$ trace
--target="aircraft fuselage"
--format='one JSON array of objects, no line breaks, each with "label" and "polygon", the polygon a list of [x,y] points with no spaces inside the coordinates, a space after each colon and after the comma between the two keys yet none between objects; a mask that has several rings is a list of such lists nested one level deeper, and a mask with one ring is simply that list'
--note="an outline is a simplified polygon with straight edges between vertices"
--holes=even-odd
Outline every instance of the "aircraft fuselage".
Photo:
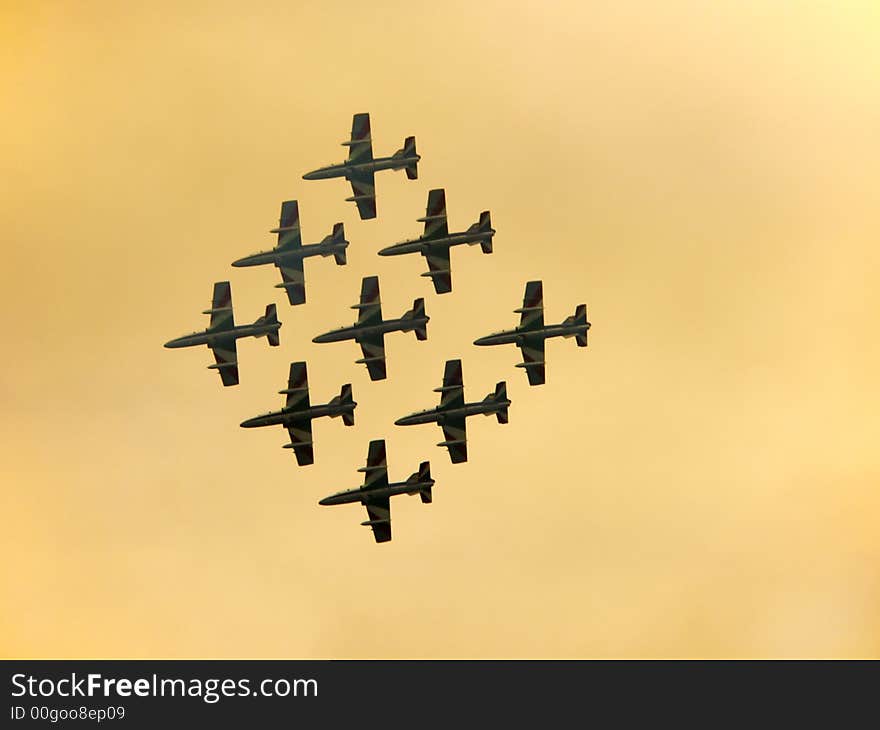
[{"label": "aircraft fuselage", "polygon": [[434,246],[453,246],[463,244],[476,244],[492,238],[495,232],[492,228],[484,231],[472,232],[459,232],[440,237],[430,238],[421,238],[404,241],[381,249],[378,254],[384,256],[398,255],[416,252],[420,253],[429,251]]},{"label": "aircraft fuselage", "polygon": [[521,345],[531,339],[543,340],[554,337],[570,337],[583,334],[587,331],[588,327],[583,324],[557,324],[535,329],[524,330],[520,329],[509,330],[491,334],[473,341],[475,345],[484,346],[506,344],[514,344]]},{"label": "aircraft fuselage", "polygon": [[435,481],[431,479],[426,481],[414,482],[402,482],[390,483],[383,487],[365,490],[361,487],[340,492],[329,496],[319,501],[319,505],[334,505],[352,503],[364,503],[373,498],[406,494],[415,494],[423,489],[434,486]]},{"label": "aircraft fuselage", "polygon": [[315,337],[312,341],[316,343],[337,342],[351,339],[358,340],[369,335],[382,334],[394,331],[408,332],[425,326],[429,320],[428,316],[416,318],[401,318],[381,321],[380,323],[367,325],[354,325],[336,329]]},{"label": "aircraft fuselage", "polygon": [[284,425],[298,421],[309,420],[322,417],[337,417],[349,413],[353,413],[357,404],[352,402],[344,404],[336,404],[330,403],[310,406],[306,409],[283,409],[256,416],[242,422],[240,426],[246,428],[280,425]]},{"label": "aircraft fuselage", "polygon": [[395,425],[405,426],[436,422],[442,425],[446,419],[454,417],[465,417],[482,414],[491,414],[496,412],[503,411],[511,405],[509,398],[502,400],[488,400],[470,403],[454,408],[444,408],[440,406],[411,414],[395,421]]},{"label": "aircraft fuselage", "polygon": [[165,343],[165,348],[178,348],[202,345],[212,347],[217,342],[232,339],[238,339],[246,337],[260,337],[272,332],[276,332],[280,329],[281,323],[274,323],[270,325],[262,324],[241,325],[225,330],[213,331],[209,329],[176,338]]},{"label": "aircraft fuselage", "polygon": [[303,175],[303,179],[310,180],[325,179],[341,177],[351,180],[351,175],[359,172],[375,172],[388,169],[397,170],[416,164],[420,159],[419,155],[405,157],[392,157],[376,158],[366,162],[351,164],[347,162],[332,165],[314,170]]},{"label": "aircraft fuselage", "polygon": [[296,248],[288,249],[280,249],[276,248],[269,251],[261,252],[244,257],[233,262],[231,266],[240,267],[245,267],[269,264],[281,265],[286,261],[294,261],[314,256],[322,256],[327,257],[346,250],[348,242],[341,243],[322,243],[306,244]]}]

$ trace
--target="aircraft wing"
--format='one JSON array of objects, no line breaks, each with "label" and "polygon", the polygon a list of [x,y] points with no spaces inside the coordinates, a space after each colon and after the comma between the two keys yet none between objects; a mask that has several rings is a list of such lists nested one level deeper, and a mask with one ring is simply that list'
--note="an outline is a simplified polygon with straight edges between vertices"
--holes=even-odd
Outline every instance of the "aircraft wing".
[{"label": "aircraft wing", "polygon": [[[386,368],[384,342],[384,335],[380,332],[356,335],[356,341],[360,344],[364,359],[357,361],[367,365],[371,380],[381,380],[386,378]],[[362,278],[362,287],[359,303],[355,306],[359,311],[357,325],[368,326],[379,324],[382,320],[379,284],[378,276],[371,276]]]},{"label": "aircraft wing", "polygon": [[438,244],[430,247],[423,255],[427,259],[429,270],[426,275],[431,277],[436,293],[440,294],[450,292],[452,288],[451,276],[450,253],[450,249],[448,245]]},{"label": "aircraft wing", "polygon": [[467,461],[466,417],[462,415],[449,418],[443,421],[442,426],[444,441],[441,445],[446,446],[452,463],[459,463]]},{"label": "aircraft wing", "polygon": [[442,388],[436,389],[441,392],[440,409],[446,409],[458,408],[464,405],[463,387],[462,368],[460,359],[446,361]]},{"label": "aircraft wing", "polygon": [[286,292],[291,305],[297,305],[305,302],[304,270],[302,258],[292,259],[286,260],[280,264],[276,264],[280,270],[283,283],[279,287],[284,288]]},{"label": "aircraft wing", "polygon": [[210,313],[210,322],[209,329],[213,331],[224,331],[234,328],[234,318],[230,283],[226,281],[214,283],[211,309],[205,313]]},{"label": "aircraft wing", "polygon": [[520,329],[528,330],[533,329],[538,329],[544,327],[542,281],[529,281],[526,286],[522,308],[515,311],[521,314]]},{"label": "aircraft wing", "polygon": [[380,497],[366,497],[364,502],[369,518],[365,524],[369,525],[372,529],[375,541],[379,543],[392,540],[390,509],[390,497],[387,495]]},{"label": "aircraft wing", "polygon": [[302,243],[298,207],[298,201],[292,200],[282,202],[281,214],[279,226],[276,230],[278,234],[278,242],[276,248],[280,250],[284,250],[300,248]]},{"label": "aircraft wing", "polygon": [[371,380],[382,380],[386,378],[386,364],[384,344],[384,336],[380,333],[361,336],[357,340],[361,347],[364,359],[357,361],[366,364]]},{"label": "aircraft wing", "polygon": [[375,440],[370,442],[366,466],[358,470],[366,473],[362,489],[364,493],[362,501],[367,510],[369,518],[365,524],[372,528],[376,542],[391,541],[390,509],[390,500],[389,495],[377,496],[371,496],[369,492],[388,486],[386,451],[385,440]]},{"label": "aircraft wing", "polygon": [[359,310],[359,314],[357,322],[358,325],[373,325],[382,322],[382,316],[378,276],[370,276],[362,278],[362,287],[359,302],[355,307]]},{"label": "aircraft wing", "polygon": [[523,362],[521,366],[525,368],[530,385],[539,385],[545,383],[545,340],[542,338],[527,338],[520,347],[523,357]]},{"label": "aircraft wing", "polygon": [[349,171],[347,176],[351,185],[353,193],[353,199],[357,206],[360,218],[364,220],[376,218],[377,214],[375,192],[375,175],[373,170],[361,169],[356,168]]},{"label": "aircraft wing", "polygon": [[448,232],[446,213],[445,189],[433,189],[429,193],[425,217],[421,219],[425,224],[423,236],[424,239],[446,236]]},{"label": "aircraft wing", "polygon": [[290,366],[288,385],[286,392],[286,408],[293,408],[298,411],[310,408],[309,391],[306,362],[292,362]]},{"label": "aircraft wing", "polygon": [[312,439],[312,425],[310,417],[290,423],[286,426],[297,461],[298,465],[309,465],[314,463],[314,459]]},{"label": "aircraft wing", "polygon": [[237,354],[236,339],[231,337],[216,340],[211,347],[215,360],[215,365],[210,367],[217,369],[221,377],[222,382],[224,386],[233,386],[239,384],[239,372],[237,360]]},{"label": "aircraft wing", "polygon": [[351,133],[351,137],[348,143],[349,149],[348,163],[358,164],[373,161],[371,137],[370,120],[368,113],[358,113],[353,116]]}]

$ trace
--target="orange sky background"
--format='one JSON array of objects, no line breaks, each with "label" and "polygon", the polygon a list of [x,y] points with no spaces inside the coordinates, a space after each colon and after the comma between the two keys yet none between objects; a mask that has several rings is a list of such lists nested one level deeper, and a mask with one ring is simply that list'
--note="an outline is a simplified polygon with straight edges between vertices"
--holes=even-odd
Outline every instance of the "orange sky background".
[{"label": "orange sky background", "polygon": [[[565,657],[877,656],[880,652],[880,253],[880,10],[875,2],[628,2],[260,3],[4,3],[0,12],[0,160],[3,251],[0,285],[4,362],[0,379],[0,603],[0,651],[7,657]],[[240,340],[241,386],[222,389],[207,348],[165,351],[164,341],[206,325],[212,282],[231,280],[237,322],[253,321],[274,300],[283,323],[280,349]],[[359,404],[355,429],[324,418],[314,423],[316,464],[297,469],[281,428],[242,430],[240,420],[279,406],[290,360],[307,359],[313,401],[324,402],[350,381]],[[370,111],[375,154],[392,154],[413,133],[422,157],[418,181],[387,171],[376,177],[379,219],[360,222],[344,181],[301,181],[302,172],[343,159],[352,112]],[[526,280],[543,278],[547,321],[558,322],[586,301],[593,326],[586,351],[567,339],[547,343],[547,385],[529,389],[515,347],[475,348],[473,338],[514,324]],[[351,244],[346,268],[321,258],[306,261],[308,304],[288,306],[273,268],[231,269],[231,260],[271,246],[281,200],[298,198],[305,242],[317,241],[343,220]],[[497,231],[493,256],[465,246],[452,251],[454,293],[434,295],[419,257],[378,258],[378,248],[419,234],[428,189],[446,187],[450,229],[466,228],[487,208]],[[388,381],[370,383],[354,343],[314,345],[313,335],[353,321],[361,276],[379,273],[385,315],[397,316],[423,295],[431,319],[427,343],[399,333],[387,336]],[[360,506],[318,507],[319,497],[358,485],[369,439],[386,437],[390,478],[404,479],[427,457],[437,482],[431,506],[407,496],[392,501],[394,541],[374,545]],[[511,423],[469,419],[469,463],[451,465],[436,426],[394,427],[396,417],[435,404],[445,358],[462,357],[466,397],[477,400],[507,379]]]}]

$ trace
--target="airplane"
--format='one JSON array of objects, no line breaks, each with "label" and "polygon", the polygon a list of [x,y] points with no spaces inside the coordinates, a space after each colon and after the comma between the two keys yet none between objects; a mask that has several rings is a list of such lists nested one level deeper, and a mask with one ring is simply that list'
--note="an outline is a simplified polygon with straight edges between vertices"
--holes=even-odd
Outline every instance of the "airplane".
[{"label": "airplane", "polygon": [[323,417],[335,418],[341,416],[344,424],[348,426],[354,426],[354,411],[357,405],[352,396],[351,384],[342,385],[340,394],[325,404],[317,405],[310,405],[306,362],[291,362],[289,374],[288,387],[277,392],[287,396],[285,405],[282,409],[257,416],[244,421],[239,425],[244,428],[283,425],[290,435],[291,443],[283,446],[294,450],[298,465],[309,465],[314,463],[312,432],[312,419]]},{"label": "airplane", "polygon": [[466,243],[472,245],[479,243],[484,254],[492,253],[492,239],[496,231],[491,227],[490,211],[482,211],[478,222],[473,224],[465,231],[454,233],[448,233],[446,214],[445,190],[441,188],[429,191],[425,216],[416,220],[425,223],[424,233],[420,238],[404,241],[382,249],[378,253],[383,256],[389,256],[418,252],[427,259],[429,271],[420,275],[431,278],[437,294],[447,293],[452,290],[450,259],[450,247]]},{"label": "airplane", "polygon": [[494,413],[499,423],[505,425],[508,421],[508,409],[511,403],[507,397],[505,381],[497,383],[495,391],[489,394],[481,401],[470,403],[464,402],[461,359],[446,361],[442,387],[435,388],[433,392],[441,392],[440,406],[411,414],[395,421],[395,425],[406,426],[434,422],[441,426],[445,439],[436,446],[447,447],[452,463],[467,462],[466,417],[482,413],[487,416]]},{"label": "airplane", "polygon": [[369,445],[367,465],[357,470],[365,473],[364,484],[360,487],[336,493],[320,500],[319,505],[333,505],[351,503],[361,503],[366,507],[369,519],[360,525],[372,527],[375,542],[379,543],[391,541],[390,496],[402,494],[414,495],[418,493],[423,503],[432,503],[432,488],[435,483],[430,474],[430,463],[426,461],[421,463],[418,471],[412,474],[406,481],[389,483],[387,471],[385,440],[372,440]]},{"label": "airplane", "polygon": [[586,347],[588,343],[587,333],[592,324],[587,321],[586,304],[581,304],[576,307],[575,314],[565,319],[562,323],[554,325],[544,325],[542,281],[530,281],[526,285],[522,308],[513,310],[521,315],[520,325],[514,329],[491,334],[473,341],[475,345],[484,346],[503,344],[515,344],[521,349],[524,361],[515,366],[525,369],[530,385],[539,385],[545,383],[545,340],[551,337],[575,337],[578,347]]},{"label": "airplane", "polygon": [[338,265],[346,265],[346,249],[349,243],[345,238],[343,223],[336,223],[333,227],[333,231],[318,243],[303,245],[300,230],[298,203],[295,199],[282,203],[279,227],[273,229],[269,232],[278,234],[278,245],[270,251],[261,252],[236,260],[231,265],[235,267],[246,267],[273,263],[281,271],[282,282],[275,287],[285,289],[291,305],[303,304],[306,300],[304,281],[304,259],[313,256],[328,256],[333,255]]},{"label": "airplane", "polygon": [[315,337],[312,341],[316,343],[334,342],[352,339],[359,343],[364,357],[354,362],[366,365],[371,381],[386,379],[386,367],[384,343],[384,333],[395,331],[409,332],[414,331],[417,339],[423,341],[427,339],[426,326],[430,318],[425,313],[424,298],[414,299],[413,308],[398,319],[383,320],[382,316],[378,276],[363,277],[359,303],[350,307],[359,310],[358,322],[350,326],[339,328]]},{"label": "airplane", "polygon": [[402,148],[389,157],[373,158],[369,113],[358,113],[353,116],[351,138],[341,144],[349,147],[349,156],[345,162],[324,167],[304,174],[303,179],[312,180],[343,177],[351,183],[354,196],[346,198],[346,202],[356,202],[361,220],[376,218],[376,205],[374,175],[377,171],[389,169],[395,170],[404,169],[408,178],[412,180],[417,179],[417,165],[420,157],[416,152],[415,136],[407,137]]},{"label": "airplane", "polygon": [[202,312],[211,316],[209,327],[205,330],[180,337],[165,343],[165,348],[177,348],[201,345],[207,345],[213,352],[216,362],[207,368],[218,370],[224,387],[239,384],[239,375],[236,340],[245,337],[266,337],[270,346],[278,346],[280,342],[278,332],[282,323],[278,321],[275,303],[267,305],[265,315],[257,319],[253,324],[235,326],[230,284],[227,280],[214,283],[211,309]]}]

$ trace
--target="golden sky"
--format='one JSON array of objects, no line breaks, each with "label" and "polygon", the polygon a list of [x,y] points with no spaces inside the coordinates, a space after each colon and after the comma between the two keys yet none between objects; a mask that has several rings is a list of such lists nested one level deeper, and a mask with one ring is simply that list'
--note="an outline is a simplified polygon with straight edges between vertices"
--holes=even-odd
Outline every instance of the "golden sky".
[{"label": "golden sky", "polygon": [[[880,652],[880,253],[880,13],[876,2],[768,2],[347,2],[314,3],[4,3],[0,12],[0,161],[3,250],[0,285],[4,362],[0,379],[0,604],[0,650],[5,657],[734,657],[877,656]],[[324,402],[350,381],[359,404],[355,429],[326,419],[314,422],[316,465],[297,469],[281,428],[242,430],[240,420],[279,406],[290,360],[308,360],[313,401]],[[241,386],[222,389],[207,348],[165,351],[164,341],[206,325],[212,282],[230,279],[238,322],[253,321],[270,301],[278,302],[282,347],[240,340]],[[378,258],[378,248],[419,234],[427,190],[445,186],[451,230],[466,228],[487,208],[497,231],[493,256],[468,247],[452,251],[454,293],[435,296],[418,257]],[[475,348],[473,338],[514,324],[526,280],[543,278],[547,321],[560,321],[585,301],[593,326],[586,351],[567,339],[548,342],[547,385],[529,389],[515,347]],[[351,244],[346,268],[320,258],[306,262],[308,304],[288,306],[273,268],[231,269],[231,260],[271,246],[281,200],[298,198],[305,242],[317,241],[343,220]],[[379,273],[385,315],[397,316],[423,295],[431,319],[427,343],[399,333],[387,336],[388,381],[370,382],[353,343],[312,345],[313,335],[352,321],[361,278]],[[352,113],[370,111],[375,154],[390,154],[414,134],[422,157],[418,182],[392,171],[377,174],[378,220],[360,221],[343,180],[304,182],[302,172],[343,159]],[[452,466],[434,426],[394,427],[396,417],[435,404],[445,358],[462,357],[467,398],[479,399],[505,378],[512,403],[508,426],[483,417],[468,420],[470,462]],[[390,478],[403,479],[428,457],[437,482],[431,506],[405,495],[392,501],[394,542],[375,545],[358,506],[318,507],[318,498],[359,484],[369,439],[387,438]]]}]

